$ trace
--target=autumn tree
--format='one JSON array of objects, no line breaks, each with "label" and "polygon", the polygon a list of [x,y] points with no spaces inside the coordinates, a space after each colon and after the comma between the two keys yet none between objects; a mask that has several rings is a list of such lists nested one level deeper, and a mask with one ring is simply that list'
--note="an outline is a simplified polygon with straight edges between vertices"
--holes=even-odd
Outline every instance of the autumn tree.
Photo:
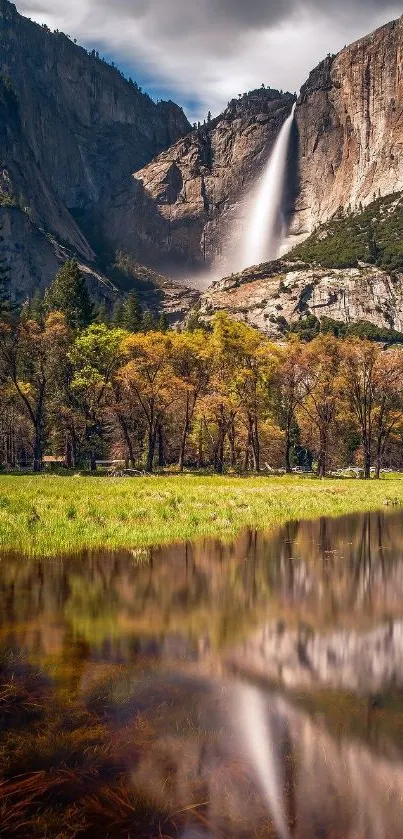
[{"label": "autumn tree", "polygon": [[55,383],[60,365],[68,350],[69,342],[69,332],[63,315],[59,313],[50,313],[42,325],[34,321],[21,318],[16,328],[3,323],[0,329],[0,358],[7,378],[32,428],[33,467],[36,472],[41,470],[45,439],[45,426],[47,403]]},{"label": "autumn tree", "polygon": [[390,349],[378,355],[376,374],[376,386],[375,401],[376,405],[374,413],[373,430],[375,462],[375,476],[379,478],[387,445],[393,433],[402,429],[403,421],[403,354],[401,349]]},{"label": "autumn tree", "polygon": [[364,456],[364,477],[369,480],[371,471],[373,428],[375,404],[375,392],[377,361],[379,349],[376,345],[366,340],[357,339],[344,342],[343,347],[343,359],[346,381],[346,393],[349,399],[360,430]]},{"label": "autumn tree", "polygon": [[102,440],[103,424],[102,426],[103,414],[112,380],[118,368],[122,358],[121,349],[125,334],[123,330],[109,328],[103,324],[93,324],[77,335],[69,355],[72,368],[71,390],[77,400],[77,404],[84,417],[85,427],[84,436],[90,459],[90,467],[93,472],[96,468],[96,454]]},{"label": "autumn tree", "polygon": [[172,364],[172,337],[168,334],[164,334],[156,332],[149,332],[145,334],[130,335],[123,341],[122,350],[126,360],[119,373],[121,380],[139,407],[146,425],[147,435],[146,472],[152,472],[157,441],[163,427],[164,419],[174,403],[180,383],[174,372]]},{"label": "autumn tree", "polygon": [[329,442],[329,435],[340,407],[342,390],[340,342],[331,335],[323,335],[318,337],[304,347],[301,362],[304,372],[301,383],[302,399],[299,403],[300,416],[308,418],[316,430],[318,439],[318,473],[320,478],[326,477]]},{"label": "autumn tree", "polygon": [[[241,322],[234,321],[223,312],[215,316],[211,341],[212,353],[218,376],[225,380],[228,396],[237,409],[238,416],[243,420],[247,432],[246,453],[251,450],[254,470],[260,472],[261,463],[260,426],[267,413],[269,401],[269,392],[272,384],[274,370],[277,363],[278,355],[272,344],[258,331]],[[233,432],[233,425],[227,429],[227,433]]]},{"label": "autumn tree", "polygon": [[386,445],[393,431],[402,419],[403,403],[403,355],[400,349],[383,350],[380,346],[363,339],[352,339],[343,343],[342,350],[346,381],[346,392],[349,397],[352,409],[359,427],[364,455],[364,477],[369,480],[374,455],[376,463],[376,475],[379,476]]},{"label": "autumn tree", "polygon": [[181,390],[181,403],[183,403],[183,418],[178,462],[179,470],[183,472],[187,442],[194,416],[196,405],[201,395],[206,392],[209,379],[210,357],[208,343],[205,333],[198,331],[191,333],[179,333],[172,335],[172,366]]},{"label": "autumn tree", "polygon": [[275,394],[275,411],[279,419],[280,425],[284,432],[284,456],[286,473],[291,473],[292,469],[291,460],[291,450],[293,443],[293,434],[296,424],[296,412],[303,400],[306,392],[305,387],[306,368],[302,361],[304,346],[296,336],[292,336],[285,347],[279,350],[279,364],[276,371]]},{"label": "autumn tree", "polygon": [[[39,295],[24,304],[20,313],[8,307],[0,318],[0,462],[9,465],[30,462],[32,450],[35,470],[39,470],[46,447],[55,454],[64,452],[66,465],[74,466],[88,456],[93,470],[98,456],[123,457],[128,466],[143,458],[148,472],[158,465],[177,463],[181,472],[186,462],[212,466],[220,474],[227,465],[234,469],[260,471],[264,462],[278,468],[285,459],[286,471],[291,471],[291,447],[297,443],[308,464],[317,456],[320,477],[324,476],[337,453],[338,464],[349,463],[363,448],[366,478],[374,462],[378,476],[386,458],[390,465],[401,465],[401,442],[403,431],[403,353],[399,347],[387,349],[364,338],[354,338],[327,333],[289,337],[286,343],[275,346],[264,334],[223,312],[216,314],[205,328],[197,316],[182,333],[169,328],[165,319],[159,323],[150,312],[143,314],[134,296],[121,299],[121,309],[115,313],[121,328],[104,321],[82,326],[89,321],[85,295],[75,294],[70,301],[67,291],[78,275],[73,263],[62,268],[45,301]],[[50,304],[64,310],[49,312]],[[80,278],[74,288],[84,290]]]},{"label": "autumn tree", "polygon": [[[235,424],[238,408],[238,404],[234,389],[234,359],[231,354],[228,339],[231,326],[228,316],[224,312],[215,316],[213,324],[213,331],[208,340],[209,366],[210,370],[209,381],[209,387],[199,404],[198,411],[202,420],[199,430],[208,432],[212,448],[212,460],[215,471],[219,474],[223,473],[224,463],[225,444],[228,435],[231,449],[231,465],[235,464]],[[202,443],[200,439],[200,447],[199,460],[203,458],[202,449]]]}]

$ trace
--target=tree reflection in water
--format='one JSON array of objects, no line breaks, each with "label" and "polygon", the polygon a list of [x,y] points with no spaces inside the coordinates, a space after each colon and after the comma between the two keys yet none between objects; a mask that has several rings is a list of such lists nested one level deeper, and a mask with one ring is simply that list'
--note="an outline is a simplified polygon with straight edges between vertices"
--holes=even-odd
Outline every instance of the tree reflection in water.
[{"label": "tree reflection in water", "polygon": [[7,837],[188,837],[297,837],[301,839],[399,839],[403,822],[403,516],[377,514],[290,524],[270,534],[247,532],[230,546],[214,541],[147,551],[141,555],[99,552],[54,561],[4,556],[0,563],[0,835]]}]

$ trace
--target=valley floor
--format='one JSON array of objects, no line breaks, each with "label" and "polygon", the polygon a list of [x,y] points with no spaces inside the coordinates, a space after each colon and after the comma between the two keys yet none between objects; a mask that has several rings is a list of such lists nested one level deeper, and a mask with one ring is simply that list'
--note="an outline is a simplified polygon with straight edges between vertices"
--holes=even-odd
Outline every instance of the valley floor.
[{"label": "valley floor", "polygon": [[213,536],[230,539],[243,527],[266,529],[288,520],[339,515],[403,504],[403,476],[391,476],[365,483],[355,479],[319,480],[307,477],[221,477],[187,474],[180,476],[157,476],[129,478],[88,477],[77,475],[56,476],[46,475],[4,475],[0,477],[0,550],[41,556],[77,552],[86,549],[135,549],[153,545]]}]

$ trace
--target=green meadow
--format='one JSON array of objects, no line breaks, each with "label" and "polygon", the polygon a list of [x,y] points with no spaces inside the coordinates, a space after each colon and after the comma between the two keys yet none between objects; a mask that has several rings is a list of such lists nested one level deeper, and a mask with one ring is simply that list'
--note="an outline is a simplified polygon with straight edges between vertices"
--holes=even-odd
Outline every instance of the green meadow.
[{"label": "green meadow", "polygon": [[355,479],[320,480],[301,476],[267,477],[218,477],[189,474],[190,475],[128,478],[93,477],[78,475],[4,475],[0,477],[0,550],[40,556],[78,552],[87,548],[130,549],[208,537],[232,538],[244,527],[268,529],[287,520],[339,515],[403,504],[403,476],[391,476],[368,482]]}]

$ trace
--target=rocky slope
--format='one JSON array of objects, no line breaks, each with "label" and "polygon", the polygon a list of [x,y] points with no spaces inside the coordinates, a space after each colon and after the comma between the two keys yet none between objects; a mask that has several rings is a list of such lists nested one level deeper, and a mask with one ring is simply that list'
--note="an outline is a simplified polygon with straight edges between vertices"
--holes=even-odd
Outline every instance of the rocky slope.
[{"label": "rocky slope", "polygon": [[336,268],[357,267],[360,262],[372,262],[391,271],[396,270],[401,272],[403,268],[403,192],[395,192],[385,197],[378,198],[359,212],[344,212],[340,209],[330,221],[323,225],[319,225],[310,236],[292,250],[292,257],[305,262],[314,262],[323,266]]},{"label": "rocky slope", "polygon": [[388,272],[375,266],[367,265],[345,269],[332,269],[290,261],[279,261],[254,268],[214,283],[200,298],[200,316],[208,321],[217,310],[226,310],[237,319],[245,321],[259,328],[274,338],[282,338],[288,325],[296,323],[309,313],[319,318],[327,317],[347,324],[359,321],[367,321],[378,326],[403,332],[403,275]]},{"label": "rocky slope", "polygon": [[[106,194],[122,180],[189,131],[190,125],[179,107],[170,102],[155,103],[132,83],[125,80],[117,70],[73,43],[63,33],[53,33],[18,14],[14,6],[6,0],[0,0],[0,203],[7,213],[10,206],[25,213],[34,225],[57,237],[58,241],[69,246],[84,260],[91,261],[95,255],[83,230],[94,234],[95,215]],[[37,234],[23,218],[18,226],[25,229],[24,246],[36,263]],[[43,241],[41,262],[53,263],[52,250],[44,257],[45,245]],[[14,276],[15,285],[23,285],[23,275]],[[32,229],[33,240],[28,239]]]},{"label": "rocky slope", "polygon": [[[11,275],[14,295],[19,301],[32,296],[38,288],[42,293],[51,282],[62,264],[74,254],[61,244],[54,235],[45,232],[34,224],[27,214],[16,208],[12,207],[5,209],[0,206],[1,248],[6,255]],[[97,301],[111,306],[119,295],[118,289],[100,272],[95,267],[92,262],[86,263],[79,259],[80,267],[85,274],[90,292]]]},{"label": "rocky slope", "polygon": [[131,182],[124,185],[107,206],[103,222],[104,234],[115,245],[136,254],[140,261],[157,264],[170,264],[183,272],[223,260],[229,247],[234,249],[234,230],[240,223],[240,217],[245,210],[242,199],[267,160],[283,123],[290,113],[295,97],[290,94],[262,88],[231,102],[221,116],[195,130],[134,174]]},{"label": "rocky slope", "polygon": [[312,314],[319,321],[326,317],[347,325],[363,320],[382,329],[403,331],[403,193],[396,193],[377,200],[358,213],[338,213],[336,218],[318,227],[314,233],[281,260],[252,268],[214,283],[201,297],[201,316],[208,319],[216,310],[225,309],[238,318],[249,322],[276,338],[284,335],[288,327]]},{"label": "rocky slope", "polygon": [[299,176],[300,188],[292,230],[296,235],[306,235],[319,223],[326,221],[341,207],[358,208],[360,203],[366,205],[379,195],[385,195],[403,189],[403,16],[342,50],[337,56],[328,58],[312,72],[306,84],[302,87],[296,114],[299,139]]},{"label": "rocky slope", "polygon": [[165,314],[171,326],[179,326],[183,324],[189,312],[197,305],[200,298],[200,293],[197,289],[187,287],[181,284],[175,283],[172,279],[136,262],[129,255],[119,252],[116,260],[109,272],[119,288],[128,291],[133,289],[143,308],[157,314]]},{"label": "rocky slope", "polygon": [[[37,289],[42,293],[50,285],[61,265],[74,255],[74,251],[60,244],[57,238],[50,233],[46,233],[34,224],[26,213],[12,207],[5,209],[0,206],[1,248],[7,255],[7,260],[13,280],[13,291],[16,298],[20,300],[33,296]],[[79,265],[86,278],[90,294],[98,304],[105,304],[110,310],[125,291],[134,288],[143,308],[157,314],[165,314],[172,327],[181,324],[189,312],[198,302],[200,295],[197,291],[178,284],[166,277],[151,271],[143,266],[136,265],[136,270],[128,276],[115,277],[115,272],[111,272],[112,280],[96,267],[93,262],[84,262],[79,257]]]}]

